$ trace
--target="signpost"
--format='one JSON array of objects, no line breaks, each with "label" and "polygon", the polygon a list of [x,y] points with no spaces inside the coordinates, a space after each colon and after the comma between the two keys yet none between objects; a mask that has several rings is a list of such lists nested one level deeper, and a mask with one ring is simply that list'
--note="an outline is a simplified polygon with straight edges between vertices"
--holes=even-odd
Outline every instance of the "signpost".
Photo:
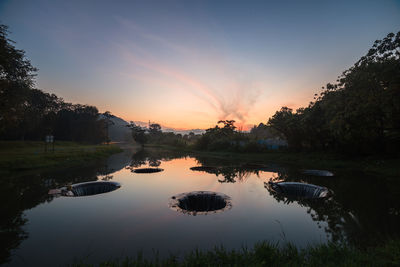
[{"label": "signpost", "polygon": [[52,150],[54,153],[54,136],[52,135],[47,135],[45,138],[45,152],[47,152],[47,147],[48,143],[51,143],[52,145]]}]

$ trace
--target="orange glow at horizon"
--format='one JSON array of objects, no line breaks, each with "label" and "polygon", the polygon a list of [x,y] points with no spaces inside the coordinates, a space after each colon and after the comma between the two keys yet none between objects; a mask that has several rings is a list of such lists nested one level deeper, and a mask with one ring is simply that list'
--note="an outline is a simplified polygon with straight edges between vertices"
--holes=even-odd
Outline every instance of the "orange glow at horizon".
[{"label": "orange glow at horizon", "polygon": [[[121,38],[110,43],[109,48],[113,53],[112,61],[115,66],[96,69],[96,80],[88,79],[75,89],[68,80],[65,85],[59,83],[55,85],[47,80],[40,80],[41,86],[49,88],[60,88],[59,96],[77,103],[96,105],[101,112],[107,111],[127,121],[155,122],[165,127],[179,130],[206,129],[214,127],[219,120],[234,120],[238,130],[248,131],[255,125],[266,123],[271,116],[284,105],[294,109],[306,106],[323,83],[330,80],[327,75],[319,75],[319,80],[310,82],[309,77],[314,76],[317,69],[300,69],[293,67],[286,67],[284,72],[273,64],[265,65],[240,58],[235,54],[228,54],[229,46],[207,47],[188,41],[179,42],[173,38],[150,32],[130,20],[118,18],[117,21],[124,30],[139,38],[135,39]],[[94,80],[101,90],[83,90],[94,86]],[[205,43],[216,42],[205,37]],[[197,30],[206,36],[204,29]],[[293,74],[286,74],[291,70]]]},{"label": "orange glow at horizon", "polygon": [[215,127],[220,119],[234,119],[237,130],[248,131],[255,125],[262,123],[266,124],[271,116],[283,106],[286,106],[295,110],[300,107],[308,105],[308,100],[305,96],[304,99],[300,99],[299,103],[291,102],[279,102],[274,105],[267,103],[265,109],[263,106],[255,108],[245,123],[231,117],[221,118],[212,114],[205,118],[206,114],[174,114],[168,111],[157,114],[140,114],[140,116],[135,112],[131,112],[127,110],[117,108],[113,110],[113,114],[127,121],[139,121],[147,123],[149,120],[153,123],[158,123],[164,127],[179,130],[206,129]]}]

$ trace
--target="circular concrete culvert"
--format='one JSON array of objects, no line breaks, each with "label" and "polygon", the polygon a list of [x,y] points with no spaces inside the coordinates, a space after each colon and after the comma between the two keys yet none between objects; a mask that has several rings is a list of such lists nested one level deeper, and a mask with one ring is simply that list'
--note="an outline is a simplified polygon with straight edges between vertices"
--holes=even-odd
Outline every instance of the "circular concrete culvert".
[{"label": "circular concrete culvert", "polygon": [[231,209],[232,205],[230,197],[224,194],[215,192],[205,191],[194,191],[192,192],[184,193],[172,196],[169,203],[169,207],[172,209],[185,214],[194,215],[203,215],[217,213],[225,211]]},{"label": "circular concrete culvert", "polygon": [[122,186],[119,183],[110,181],[95,181],[93,182],[89,182],[74,184],[70,186],[65,187],[61,189],[61,195],[66,196],[76,197],[83,196],[87,196],[101,194],[110,192],[116,190]]},{"label": "circular concrete culvert", "polygon": [[273,182],[264,183],[266,188],[284,196],[290,199],[322,199],[328,197],[332,194],[332,191],[325,187],[309,184],[297,182],[279,182],[275,183]]},{"label": "circular concrete culvert", "polygon": [[138,173],[154,173],[163,171],[163,169],[159,168],[138,168],[140,169],[136,169],[132,170],[133,172]]},{"label": "circular concrete culvert", "polygon": [[191,167],[190,170],[195,171],[213,171],[217,170],[217,167],[209,166],[194,166],[196,167]]}]

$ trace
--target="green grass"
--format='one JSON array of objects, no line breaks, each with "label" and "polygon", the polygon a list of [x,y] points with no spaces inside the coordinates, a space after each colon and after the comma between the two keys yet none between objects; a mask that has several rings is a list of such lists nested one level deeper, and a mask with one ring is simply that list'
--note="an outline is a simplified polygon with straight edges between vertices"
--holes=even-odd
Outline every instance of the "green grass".
[{"label": "green grass", "polygon": [[84,163],[109,156],[110,155],[122,151],[118,146],[112,145],[98,145],[80,144],[72,142],[56,142],[54,146],[54,153],[52,150],[52,146],[49,146],[47,152],[45,152],[45,146],[44,142],[23,141],[0,141],[0,172],[12,172],[16,171],[37,169],[44,168],[49,168],[63,166],[70,166]]},{"label": "green grass", "polygon": [[[161,260],[157,255],[152,259],[145,259],[140,252],[136,258],[132,258],[116,259],[103,262],[95,266],[400,266],[400,241],[390,241],[385,244],[375,248],[359,249],[343,245],[333,243],[310,246],[304,249],[298,249],[294,245],[288,244],[282,247],[266,242],[258,243],[251,249],[244,248],[240,250],[227,250],[222,247],[216,247],[215,249],[208,251],[195,250],[188,253],[180,260],[175,254]],[[94,266],[83,262],[73,264],[73,266]]]},{"label": "green grass", "polygon": [[266,163],[268,162],[290,164],[303,169],[325,169],[333,171],[342,170],[355,170],[378,175],[382,175],[386,177],[400,177],[400,158],[396,157],[375,156],[365,157],[353,157],[330,153],[314,152],[301,152],[279,151],[272,151],[256,153],[245,153],[221,151],[215,152],[194,150],[186,148],[179,148],[170,146],[150,145],[145,145],[148,147],[162,147],[166,149],[185,151],[185,152],[212,157],[236,160],[240,160],[257,163]]}]

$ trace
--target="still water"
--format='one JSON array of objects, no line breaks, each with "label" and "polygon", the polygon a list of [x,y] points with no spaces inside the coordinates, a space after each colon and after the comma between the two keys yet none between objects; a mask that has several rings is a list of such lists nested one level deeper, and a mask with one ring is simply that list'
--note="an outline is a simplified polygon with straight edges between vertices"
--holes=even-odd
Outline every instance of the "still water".
[{"label": "still water", "polygon": [[[146,257],[152,257],[157,250],[161,258],[171,253],[181,255],[192,249],[209,249],[221,245],[229,249],[239,249],[245,246],[249,247],[262,240],[282,244],[290,242],[299,247],[331,241],[346,242],[358,245],[367,245],[399,234],[400,216],[399,184],[382,178],[354,172],[335,171],[334,177],[321,177],[305,175],[299,167],[279,165],[264,162],[261,169],[254,162],[236,161],[228,158],[220,159],[203,156],[185,154],[157,149],[149,149],[140,151],[129,150],[112,156],[103,162],[77,168],[55,172],[38,172],[10,177],[0,177],[1,233],[0,262],[7,266],[50,266],[65,265],[80,261],[94,263],[119,257],[134,256],[141,250]],[[194,191],[210,191],[229,197],[231,206],[218,212],[183,213],[178,209],[171,208],[171,197]],[[270,180],[305,182],[329,188],[334,193],[331,197],[321,200],[294,200],[285,198],[271,191],[266,185]],[[98,180],[119,182],[122,186],[114,191],[98,195],[75,197],[54,197],[48,194],[49,189],[59,188],[65,185]],[[134,173],[135,168],[156,167],[164,171],[152,173]],[[218,168],[205,171],[194,171],[189,168],[195,166],[212,166]]]}]

